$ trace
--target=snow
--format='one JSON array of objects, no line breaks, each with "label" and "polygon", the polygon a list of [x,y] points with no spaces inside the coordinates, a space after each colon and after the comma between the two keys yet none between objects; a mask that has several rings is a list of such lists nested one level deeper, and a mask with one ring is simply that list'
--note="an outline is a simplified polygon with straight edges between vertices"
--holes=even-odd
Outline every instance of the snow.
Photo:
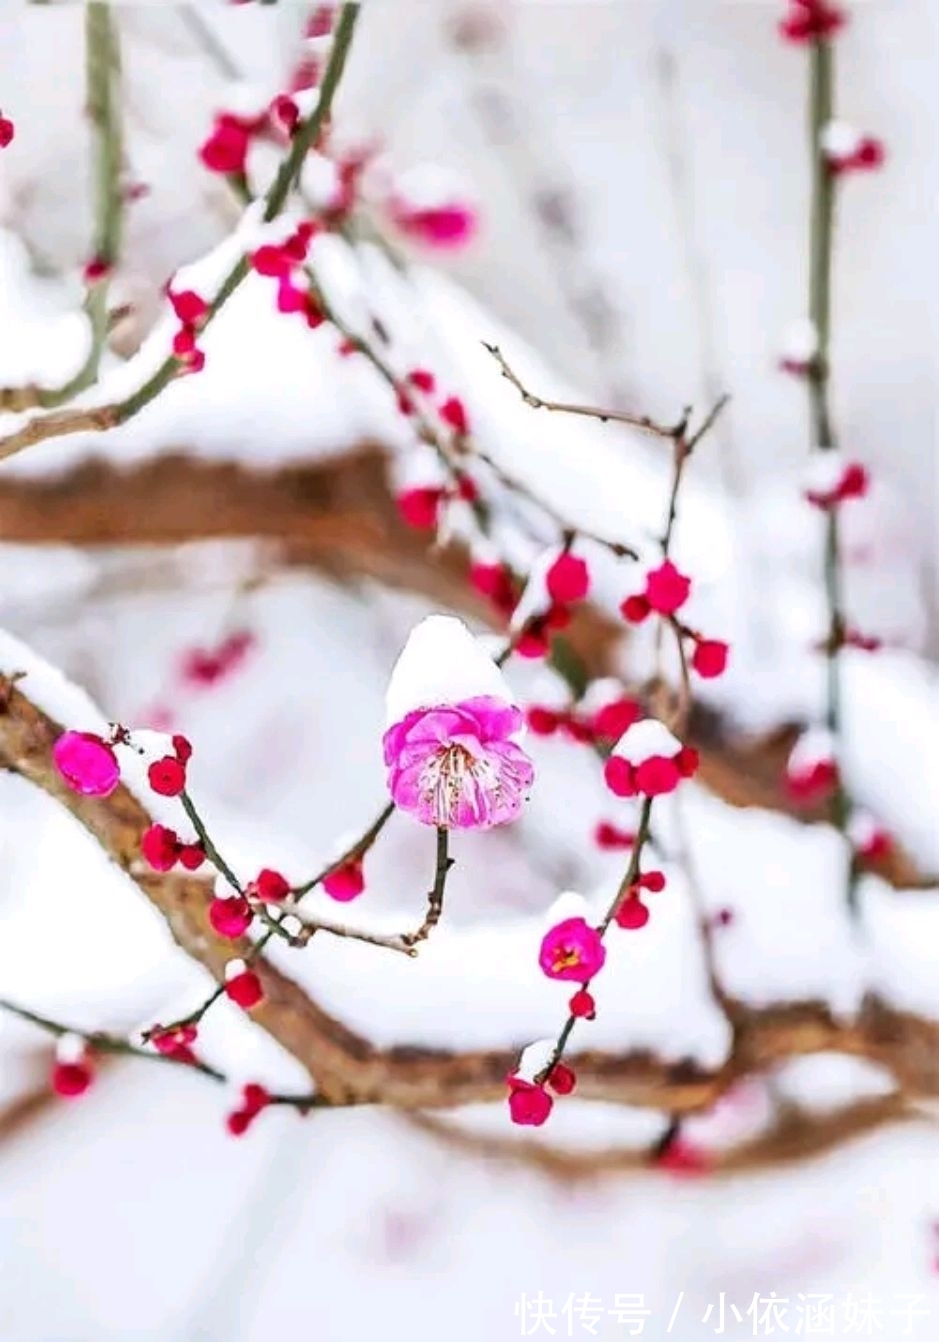
[{"label": "snow", "polygon": [[455,704],[474,697],[491,696],[507,704],[514,701],[505,678],[499,668],[462,621],[454,616],[435,615],[425,619],[412,630],[391,674],[386,695],[387,723],[388,727],[402,721],[408,713],[417,709]]},{"label": "snow", "polygon": [[472,195],[472,184],[466,177],[451,169],[435,164],[415,164],[395,174],[395,195],[411,210],[424,210],[457,203],[465,203]]},{"label": "snow", "polygon": [[[328,1011],[381,1047],[404,1043],[430,1048],[501,1049],[556,1035],[566,1018],[570,986],[549,981],[538,967],[538,951],[545,926],[543,914],[489,926],[477,923],[455,928],[446,917],[414,961],[359,943],[317,936],[300,955],[272,942],[271,960],[315,995]],[[655,898],[653,917],[640,936],[618,933],[607,940],[607,964],[592,990],[598,1007],[596,1020],[577,1028],[569,1053],[574,1059],[580,1047],[605,1048],[621,1053],[646,1050],[667,1061],[693,1060],[704,1068],[717,1068],[727,1057],[731,1039],[730,1027],[709,994],[696,924],[686,886],[677,872],[669,874],[669,887]],[[368,929],[389,932],[403,931],[420,920],[418,898],[406,914],[367,916]],[[588,915],[597,922],[612,900],[616,886],[605,884],[589,902]],[[325,912],[326,900],[310,900],[310,910]],[[361,926],[358,907],[347,918],[353,926]],[[460,844],[452,845],[457,864],[461,859]]]},{"label": "snow", "polygon": [[793,1059],[777,1070],[775,1077],[776,1084],[785,1097],[811,1112],[822,1112],[835,1110],[860,1098],[872,1098],[893,1093],[895,1086],[893,1080],[883,1069],[865,1060],[834,1053],[820,1053],[816,1055]]},{"label": "snow", "polygon": [[673,758],[681,750],[681,743],[660,719],[648,718],[630,725],[614,746],[613,753],[635,766],[653,757]]},{"label": "snow", "polygon": [[864,928],[869,941],[870,966],[868,971],[871,990],[880,998],[898,1010],[922,1015],[930,1020],[939,1019],[939,986],[935,969],[935,949],[939,926],[939,893],[895,891],[873,877],[863,881],[860,894]]},{"label": "snow", "polygon": [[804,771],[810,770],[817,764],[833,760],[835,756],[835,738],[829,730],[822,727],[814,726],[801,733],[794,744],[787,761],[787,769],[789,773],[797,775]]},{"label": "snow", "polygon": [[[221,1115],[234,1098],[197,1078],[145,1064],[116,1064],[79,1106],[60,1106],[17,1145],[0,1150],[0,1255],[11,1283],[0,1310],[10,1340],[222,1338],[235,1342],[293,1336],[309,1309],[311,1257],[330,1289],[317,1296],[317,1328],[324,1341],[376,1335],[401,1318],[418,1341],[517,1337],[521,1296],[597,1293],[608,1309],[621,1291],[643,1290],[652,1313],[644,1333],[661,1337],[680,1292],[676,1342],[713,1335],[701,1316],[723,1291],[744,1307],[754,1293],[874,1290],[891,1309],[900,1290],[923,1292],[934,1315],[935,1135],[925,1128],[888,1131],[822,1161],[728,1185],[645,1177],[574,1184],[451,1151],[390,1114],[265,1114],[244,1143],[224,1139]],[[366,823],[383,797],[378,750],[385,676],[412,615],[367,591],[339,593],[301,582],[247,603],[264,636],[257,664],[216,692],[173,704],[198,744],[192,777],[239,871],[273,858],[305,874],[355,817]],[[728,808],[685,786],[680,795],[708,909],[732,904],[736,921],[714,933],[720,973],[735,994],[756,1004],[815,995],[849,1018],[865,990],[936,1019],[934,897],[862,883],[862,936],[849,927],[839,901],[841,852],[822,828]],[[275,317],[270,286],[250,278],[206,335],[209,365],[111,437],[52,443],[6,464],[8,474],[57,472],[93,452],[133,463],[175,445],[259,469],[342,449],[368,436],[406,454],[414,435],[363,361],[334,359],[331,336]],[[480,1036],[512,1039],[524,1025],[551,1034],[565,1014],[562,990],[529,1011],[526,973],[549,900],[566,884],[608,895],[619,859],[590,850],[590,824],[613,809],[583,752],[553,741],[538,745],[539,781],[529,814],[514,833],[461,843],[439,972],[466,975],[462,954],[521,956],[521,981],[489,984],[473,966],[466,1002],[419,977],[393,993],[364,948],[342,948],[350,963],[322,985],[339,1012],[356,1011],[369,1036],[389,1010],[404,1036],[444,1035],[449,1011],[483,1014]],[[17,779],[3,779],[0,979],[78,1023],[117,1025],[197,1002],[208,980],[171,946],[160,923],[75,824]],[[618,431],[524,408],[476,342],[496,338],[539,393],[571,390],[446,280],[395,276],[373,255],[339,248],[327,259],[355,324],[365,321],[361,292],[400,315],[400,367],[426,352],[467,401],[485,449],[579,524],[650,547],[668,489],[668,450]],[[706,276],[722,297],[719,344],[733,364],[748,460],[765,463],[798,453],[797,388],[770,390],[770,360],[755,325],[791,303],[794,252],[768,249],[764,221],[789,217],[758,188],[737,197],[738,227],[728,231],[716,168],[730,159],[790,166],[792,53],[742,63],[731,36],[750,22],[765,41],[766,17],[734,6],[691,19],[699,40],[679,48],[677,87],[686,97],[727,69],[761,94],[748,103],[693,103],[694,247],[727,263]],[[821,631],[817,521],[801,504],[795,471],[746,504],[758,561],[743,560],[733,514],[694,464],[683,500],[675,553],[697,581],[688,619],[735,645],[727,684],[701,687],[744,722],[819,717],[822,662],[808,650]],[[178,644],[224,622],[224,602],[188,595],[103,602],[75,566],[51,604],[55,565],[3,551],[2,611],[121,718],[176,681],[168,669]],[[905,653],[844,657],[849,738],[843,765],[851,790],[929,868],[939,871],[936,677]],[[925,414],[915,374],[923,323],[906,322],[900,342],[862,292],[915,297],[923,268],[909,265],[901,175],[898,192],[876,193],[845,232],[844,281],[898,252],[886,285],[843,284],[867,338],[838,354],[847,441],[908,458]],[[619,180],[647,184],[642,209],[609,219],[611,288],[641,317],[624,366],[665,405],[698,381],[684,354],[697,334],[675,266],[648,263],[650,237],[673,238],[673,201],[629,138],[617,147]],[[623,1048],[638,1034],[666,1048],[721,1051],[682,1023],[707,1001],[688,888],[672,870],[647,932],[680,930],[678,955],[649,941],[651,965],[618,965]],[[61,381],[81,360],[88,339],[77,285],[30,280],[26,302],[8,301],[13,270],[0,269],[0,382]],[[921,599],[910,574],[907,504],[887,522],[864,503],[845,511],[846,544],[878,552],[848,574],[849,609],[862,627],[914,642],[922,637]],[[660,135],[647,56],[671,53],[674,24],[625,20],[641,54],[626,79],[605,80],[607,58],[636,59],[614,37],[611,7],[598,6],[577,25],[595,64],[568,63],[599,124],[612,110],[607,87],[634,99],[643,132]],[[355,916],[409,926],[425,886],[426,834],[396,821],[370,860],[370,887]],[[556,1105],[548,1140],[573,1148],[649,1144],[662,1132],[662,1116],[569,1100]],[[304,1088],[292,1061],[224,1001],[206,1022],[206,1048],[240,1076],[274,1076]],[[448,115],[404,117],[452,141],[455,87],[423,15],[409,32],[392,16],[412,93],[442,88]],[[834,1102],[876,1088],[852,1063],[827,1057],[793,1063],[777,1080],[801,1101]],[[544,339],[564,344],[547,312],[552,286],[538,275],[534,298],[524,240],[489,280]],[[892,68],[907,89],[910,62],[883,63],[883,33],[858,22],[845,39],[848,70],[866,53],[879,79],[854,81],[862,101]],[[929,118],[894,117],[917,209]],[[26,1026],[0,1018],[3,1084],[29,1080]],[[521,1142],[498,1105],[447,1122]],[[86,710],[34,664],[29,677],[73,726]],[[596,590],[612,610],[629,569],[598,557]],[[262,55],[251,7],[232,14],[248,58]],[[497,528],[521,566],[537,549],[503,516]],[[518,18],[571,40],[569,16],[544,12]],[[656,828],[669,851],[681,847],[666,803],[656,803]],[[380,121],[408,106],[372,77]],[[195,127],[186,77],[174,79],[173,109]],[[146,372],[144,356],[107,374],[113,389]],[[869,378],[871,341],[885,340],[882,379]],[[84,230],[85,214],[67,193],[61,216]],[[42,109],[58,110],[60,81],[47,77]],[[25,178],[10,186],[24,201],[49,187]],[[642,1015],[647,994],[663,1000],[660,1020]],[[936,1334],[932,1316],[910,1329],[925,1342]],[[99,1211],[142,1207],[129,1236],[126,1217]],[[767,642],[746,631],[756,603]],[[887,20],[911,37],[911,13]],[[618,939],[622,953],[639,954],[640,939]],[[129,13],[127,24],[173,20]]]},{"label": "snow", "polygon": [[793,321],[784,329],[780,345],[780,355],[796,364],[807,364],[818,354],[818,333],[814,323],[809,318],[800,318]]},{"label": "snow", "polygon": [[810,452],[802,477],[802,481],[806,491],[823,496],[830,494],[838,489],[851,462],[841,449],[820,447]]},{"label": "snow", "polygon": [[522,1050],[514,1074],[526,1081],[533,1081],[536,1075],[546,1066],[552,1055],[556,1042],[556,1038],[547,1038],[534,1041]]},{"label": "snow", "polygon": [[547,574],[561,551],[559,547],[553,547],[543,551],[533,559],[528,569],[524,588],[512,613],[510,627],[513,632],[519,632],[531,619],[542,615],[550,609],[553,603],[547,588]]},{"label": "snow", "polygon": [[827,157],[836,161],[848,158],[856,152],[863,137],[858,129],[845,121],[832,120],[822,127],[819,142],[821,148]]}]

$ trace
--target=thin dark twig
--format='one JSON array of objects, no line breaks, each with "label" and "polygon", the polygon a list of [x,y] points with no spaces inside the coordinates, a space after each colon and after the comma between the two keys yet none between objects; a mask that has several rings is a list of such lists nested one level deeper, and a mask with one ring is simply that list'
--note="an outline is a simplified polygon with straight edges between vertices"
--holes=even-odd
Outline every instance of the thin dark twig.
[{"label": "thin dark twig", "polygon": [[300,946],[307,944],[316,933],[323,932],[337,937],[353,940],[402,953],[413,958],[417,953],[406,934],[386,934],[360,929],[318,918],[311,917],[301,912],[291,910],[291,915],[299,920],[303,925],[302,931],[292,937],[293,944]]},{"label": "thin dark twig", "polygon": [[[809,231],[809,316],[817,336],[817,352],[806,374],[813,450],[833,450],[838,446],[830,406],[831,367],[830,348],[831,324],[831,283],[836,197],[836,182],[823,145],[824,128],[834,117],[834,51],[830,41],[821,36],[811,43],[810,62],[808,127],[812,185]],[[836,743],[837,755],[843,755],[841,660],[846,622],[842,575],[842,562],[837,505],[827,508],[824,523],[824,584],[828,613],[828,636],[825,642],[826,672],[825,723]],[[839,757],[834,788],[829,805],[829,820],[843,837],[848,850],[846,901],[852,914],[857,915],[859,867],[848,830],[852,802],[842,778],[842,761]]]},{"label": "thin dark twig", "polygon": [[300,898],[320,884],[332,873],[338,869],[364,856],[371,848],[396,810],[394,802],[389,802],[357,840],[353,843],[338,857],[325,866],[313,877],[304,883],[293,888],[291,893],[296,898]]},{"label": "thin dark twig", "polygon": [[[85,1041],[92,1053],[128,1056],[194,1071],[218,1083],[229,1084],[231,1080],[224,1072],[193,1056],[176,1056],[138,1047],[122,1036],[97,1031],[89,1032],[65,1024],[6,999],[0,998],[0,1009],[9,1013],[57,1037],[73,1035]],[[368,1103],[368,1100],[334,1101],[316,1093],[302,1095],[275,1093],[268,1095],[267,1104],[294,1107],[303,1115],[311,1109],[343,1106],[347,1103]]]},{"label": "thin dark twig", "polygon": [[124,1055],[191,1068],[217,1081],[224,1081],[226,1076],[222,1072],[197,1059],[183,1059],[136,1046],[124,1037],[101,1031],[88,1032],[53,1020],[48,1017],[19,1005],[7,999],[0,999],[0,1009],[5,1011],[58,1037],[73,1035],[82,1038],[93,1052]]},{"label": "thin dark twig", "polygon": [[[647,797],[643,800],[637,831],[628,866],[612,901],[596,929],[602,939],[636,881],[640,871],[640,862],[644,846],[649,835],[652,805],[652,799]],[[544,1085],[554,1068],[561,1060],[579,1017],[570,1014],[560,1032],[557,1040],[547,1061],[534,1078],[535,1084]],[[589,991],[591,979],[582,986]]]},{"label": "thin dark twig", "polygon": [[448,874],[455,862],[449,855],[449,830],[443,826],[437,826],[436,853],[434,880],[428,895],[427,911],[421,924],[414,932],[406,934],[402,939],[410,948],[427,939],[438,923],[442,914],[444,895]]},{"label": "thin dark twig", "polygon": [[184,790],[180,795],[180,799],[187,816],[191,822],[206,856],[216,869],[239,894],[244,894],[242,883],[218,850],[188,792]]},{"label": "thin dark twig", "polygon": [[496,361],[503,376],[516,388],[526,405],[534,409],[540,409],[593,419],[603,423],[611,422],[624,424],[662,438],[670,439],[675,436],[675,428],[663,425],[646,416],[635,415],[628,412],[610,409],[602,409],[586,405],[545,399],[533,393],[525,386],[509,364],[499,346],[483,341],[483,346]]}]

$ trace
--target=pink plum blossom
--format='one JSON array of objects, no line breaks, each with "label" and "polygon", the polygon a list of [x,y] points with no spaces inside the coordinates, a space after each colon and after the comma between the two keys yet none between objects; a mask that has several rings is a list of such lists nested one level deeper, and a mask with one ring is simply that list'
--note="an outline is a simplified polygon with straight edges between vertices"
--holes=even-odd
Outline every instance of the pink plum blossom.
[{"label": "pink plum blossom", "polygon": [[602,967],[606,957],[605,948],[598,932],[582,918],[576,917],[559,922],[547,932],[542,942],[539,957],[540,968],[549,978],[587,983]]},{"label": "pink plum blossom", "polygon": [[489,694],[463,699],[453,704],[414,709],[387,730],[383,740],[384,758],[388,771],[388,786],[395,804],[425,824],[451,828],[486,828],[515,820],[534,779],[532,763],[515,739],[522,730],[523,716],[518,708]]},{"label": "pink plum blossom", "polygon": [[83,795],[104,797],[110,795],[116,788],[120,780],[120,768],[114,751],[108,743],[99,736],[92,733],[66,731],[56,741],[52,753],[54,762],[60,774],[71,789]]},{"label": "pink plum blossom", "polygon": [[430,248],[441,250],[453,250],[461,248],[468,244],[476,234],[478,223],[476,212],[467,204],[459,201],[447,202],[423,208],[413,206],[401,200],[392,205],[392,216],[397,227],[410,238]]}]

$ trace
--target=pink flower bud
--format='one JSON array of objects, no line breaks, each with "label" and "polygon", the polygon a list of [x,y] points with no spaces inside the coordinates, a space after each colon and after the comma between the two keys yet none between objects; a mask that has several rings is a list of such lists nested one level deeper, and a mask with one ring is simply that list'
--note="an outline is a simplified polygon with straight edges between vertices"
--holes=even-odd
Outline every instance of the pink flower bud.
[{"label": "pink flower bud", "polygon": [[71,789],[83,795],[103,797],[110,795],[116,788],[120,780],[120,770],[116,756],[111,746],[99,736],[93,733],[66,731],[58,739],[53,748],[53,760],[60,774]]}]

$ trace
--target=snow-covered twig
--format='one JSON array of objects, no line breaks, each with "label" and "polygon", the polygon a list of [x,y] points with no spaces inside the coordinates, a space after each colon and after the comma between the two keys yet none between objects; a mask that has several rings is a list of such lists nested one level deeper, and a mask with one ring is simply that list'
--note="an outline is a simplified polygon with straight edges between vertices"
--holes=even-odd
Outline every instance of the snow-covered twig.
[{"label": "snow-covered twig", "polygon": [[[59,411],[31,419],[19,429],[0,438],[0,461],[26,448],[55,437],[91,429],[106,431],[126,422],[157,397],[186,365],[171,354],[139,388],[123,400],[107,406]],[[327,122],[349,51],[359,13],[358,0],[351,0],[343,6],[336,24],[335,35],[318,100],[311,113],[297,127],[289,149],[264,198],[263,220],[270,223],[280,213],[301,170],[308,150],[314,145]],[[242,255],[225,277],[202,318],[203,327],[215,318],[249,273],[247,261]]]},{"label": "snow-covered twig", "polygon": [[849,907],[856,915],[859,866],[849,831],[853,805],[843,778],[844,759],[841,654],[849,639],[849,626],[844,601],[844,560],[841,537],[840,504],[848,497],[860,497],[867,489],[867,476],[862,467],[851,467],[856,477],[851,490],[846,488],[847,475],[835,456],[838,446],[830,402],[831,376],[831,292],[836,197],[840,175],[851,160],[839,159],[831,144],[835,109],[835,67],[834,40],[845,19],[840,10],[812,4],[782,28],[785,36],[807,44],[809,70],[808,141],[811,181],[808,245],[808,328],[815,349],[797,370],[804,376],[808,396],[812,454],[831,455],[829,461],[818,463],[824,474],[836,482],[829,492],[807,493],[808,500],[822,509],[824,532],[823,580],[827,610],[827,632],[821,646],[826,662],[825,727],[831,738],[834,769],[827,811],[831,822],[843,837],[847,850],[846,899]]}]

